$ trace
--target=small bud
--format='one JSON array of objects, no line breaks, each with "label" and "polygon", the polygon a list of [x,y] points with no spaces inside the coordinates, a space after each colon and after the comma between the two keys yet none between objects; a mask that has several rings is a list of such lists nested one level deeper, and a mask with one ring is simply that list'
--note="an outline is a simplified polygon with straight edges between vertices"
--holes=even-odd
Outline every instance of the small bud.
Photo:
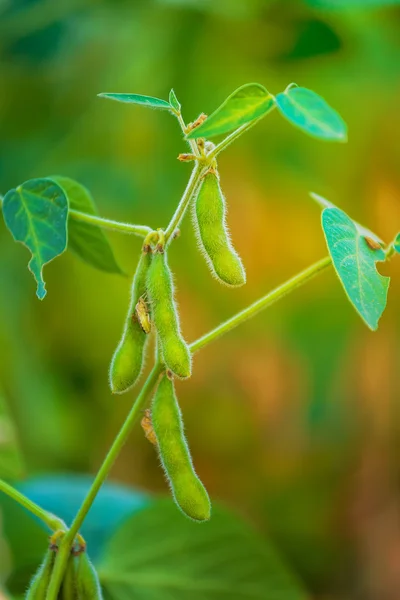
[{"label": "small bud", "polygon": [[194,154],[186,153],[182,153],[177,156],[178,160],[182,162],[187,162],[191,161],[196,160],[196,156]]}]

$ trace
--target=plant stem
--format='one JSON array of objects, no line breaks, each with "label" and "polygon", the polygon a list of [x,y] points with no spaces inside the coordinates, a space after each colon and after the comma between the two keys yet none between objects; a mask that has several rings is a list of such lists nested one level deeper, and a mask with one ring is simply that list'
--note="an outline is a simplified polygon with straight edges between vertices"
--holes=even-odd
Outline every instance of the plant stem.
[{"label": "plant stem", "polygon": [[234,131],[218,144],[207,156],[210,161],[216,158],[219,153],[224,150],[233,142],[244,133],[253,127],[268,114],[275,108],[275,104],[271,106],[270,110],[255,120],[245,124],[240,127]]},{"label": "plant stem", "polygon": [[[177,118],[181,128],[182,132],[186,135],[188,130],[184,120],[180,112],[179,113],[175,112],[174,113]],[[189,144],[190,147],[192,151],[195,156],[200,157],[199,149],[195,140],[186,140]]]},{"label": "plant stem", "polygon": [[75,210],[70,209],[68,213],[69,217],[75,220],[85,222],[109,230],[146,237],[152,230],[150,227],[119,222],[92,215]]},{"label": "plant stem", "polygon": [[43,509],[23,494],[2,480],[0,478],[0,490],[42,521],[53,531],[62,530],[66,530],[67,528],[64,522],[59,518]]},{"label": "plant stem", "polygon": [[194,353],[233,329],[248,319],[254,316],[309,280],[332,264],[331,257],[328,256],[314,264],[252,304],[191,344],[189,347],[192,353]]},{"label": "plant stem", "polygon": [[180,223],[191,200],[198,187],[202,175],[208,167],[197,162],[193,170],[187,186],[176,210],[165,232],[166,245]]},{"label": "plant stem", "polygon": [[70,528],[65,535],[61,543],[53,571],[46,598],[46,600],[56,600],[64,575],[71,548],[75,538],[99,491],[116,459],[127,440],[132,428],[139,416],[145,402],[154,387],[163,368],[161,364],[156,363],[149,375],[136,399],[130,412],[123,424],[106,457],[96,476],[92,485],[77,514]]}]

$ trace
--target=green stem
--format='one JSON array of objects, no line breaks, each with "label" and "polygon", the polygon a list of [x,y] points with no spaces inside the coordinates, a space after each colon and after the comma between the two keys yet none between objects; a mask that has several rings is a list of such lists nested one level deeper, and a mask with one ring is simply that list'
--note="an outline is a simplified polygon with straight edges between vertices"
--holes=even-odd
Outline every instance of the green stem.
[{"label": "green stem", "polygon": [[70,551],[75,538],[101,487],[109,474],[110,470],[124,445],[125,444],[133,426],[139,417],[144,404],[148,396],[152,391],[163,368],[158,362],[153,368],[142,388],[132,408],[109,451],[95,478],[93,483],[76,516],[70,528],[62,540],[53,571],[46,598],[46,600],[56,600],[64,575]]},{"label": "green stem", "polygon": [[275,108],[275,103],[269,111],[265,113],[261,116],[253,121],[250,122],[243,125],[234,131],[218,144],[207,156],[210,161],[216,158],[218,154],[224,150],[233,142],[244,133],[253,127],[268,114]]},{"label": "green stem", "polygon": [[152,230],[150,227],[119,222],[92,215],[75,210],[70,209],[68,215],[74,220],[85,222],[109,230],[146,237]]},{"label": "green stem", "polygon": [[332,264],[331,257],[328,256],[314,264],[252,304],[194,342],[189,347],[192,353],[196,352],[238,326],[245,321],[271,305],[298,287],[304,284]]},{"label": "green stem", "polygon": [[196,191],[203,173],[208,167],[196,161],[196,164],[193,170],[187,186],[176,210],[165,232],[166,245],[179,225],[192,198]]},{"label": "green stem", "polygon": [[[180,125],[182,131],[184,135],[186,135],[188,131],[187,127],[180,112],[179,113],[175,112],[174,113],[177,118]],[[186,140],[188,143],[194,155],[199,158],[200,156],[199,150],[197,146],[197,144],[195,140]]]},{"label": "green stem", "polygon": [[0,478],[0,490],[41,520],[53,531],[64,530],[68,529],[63,521],[54,515],[46,511],[32,501],[23,494],[2,480]]}]

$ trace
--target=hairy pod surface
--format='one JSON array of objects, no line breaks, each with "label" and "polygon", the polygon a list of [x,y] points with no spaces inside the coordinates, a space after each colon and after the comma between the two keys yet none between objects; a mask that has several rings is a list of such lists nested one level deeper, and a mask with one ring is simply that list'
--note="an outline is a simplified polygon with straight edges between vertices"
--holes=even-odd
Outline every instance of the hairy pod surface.
[{"label": "hairy pod surface", "polygon": [[204,521],[209,520],[211,512],[210,500],[207,492],[194,470],[191,457],[185,437],[181,413],[175,393],[173,382],[165,374],[159,384],[152,403],[151,417],[161,462],[170,485],[175,502],[185,515],[196,521]]},{"label": "hairy pod surface", "polygon": [[78,600],[78,594],[76,576],[76,570],[75,557],[71,554],[68,561],[67,566],[62,584],[61,591],[59,597],[63,600]]},{"label": "hairy pod surface", "polygon": [[205,257],[213,275],[222,282],[230,286],[242,286],[246,281],[246,273],[240,258],[232,246],[226,222],[226,215],[227,211],[225,199],[221,190],[217,173],[212,168],[204,177],[200,187],[192,213],[194,225],[200,248]]},{"label": "hairy pod surface", "polygon": [[49,583],[51,577],[55,559],[55,553],[52,549],[48,549],[42,563],[33,577],[26,595],[26,600],[45,600]]},{"label": "hairy pod surface", "polygon": [[103,597],[99,580],[97,573],[90,560],[86,552],[82,552],[76,559],[76,578],[77,596],[78,600],[103,600]]},{"label": "hairy pod surface", "polygon": [[122,393],[130,389],[136,382],[141,374],[144,362],[145,347],[148,338],[147,333],[142,324],[142,313],[137,314],[137,308],[138,304],[143,308],[143,297],[146,293],[146,277],[151,261],[151,252],[142,252],[132,284],[130,305],[126,319],[122,337],[116,349],[111,362],[109,376],[110,386],[113,393]]},{"label": "hairy pod surface", "polygon": [[171,271],[168,265],[166,253],[162,252],[155,252],[148,270],[147,283],[147,288],[150,300],[153,321],[157,331],[161,352],[166,366],[179,378],[188,378],[191,374],[191,353],[181,333],[177,309],[174,298],[174,288]]}]

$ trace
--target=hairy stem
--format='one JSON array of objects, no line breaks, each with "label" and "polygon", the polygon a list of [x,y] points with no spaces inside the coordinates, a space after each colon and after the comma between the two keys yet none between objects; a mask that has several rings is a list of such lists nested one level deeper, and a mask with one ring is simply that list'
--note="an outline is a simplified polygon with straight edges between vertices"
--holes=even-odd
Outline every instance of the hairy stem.
[{"label": "hairy stem", "polygon": [[197,162],[193,170],[187,186],[176,210],[165,232],[165,239],[167,243],[179,225],[192,198],[196,191],[201,179],[202,174],[208,167]]},{"label": "hairy stem", "polygon": [[126,442],[133,426],[139,417],[141,411],[148,396],[153,389],[163,368],[158,362],[153,368],[136,399],[130,412],[123,424],[94,480],[92,485],[77,514],[70,528],[62,540],[53,571],[46,598],[46,600],[57,600],[58,594],[64,575],[70,551],[75,538],[100,489],[107,477],[112,467],[122,448]]},{"label": "hairy stem", "polygon": [[189,347],[192,353],[194,353],[233,329],[245,321],[251,318],[283,297],[308,281],[332,264],[332,259],[328,256],[314,264],[252,304],[223,323],[218,326],[213,330],[192,343]]},{"label": "hairy stem", "polygon": [[145,238],[152,230],[150,227],[146,226],[130,224],[107,219],[75,210],[71,209],[68,212],[69,217],[73,219],[73,220],[85,222],[108,230],[137,235]]},{"label": "hairy stem", "polygon": [[0,490],[41,520],[44,523],[53,531],[64,530],[68,529],[63,521],[54,515],[46,511],[10,485],[0,479]]}]

